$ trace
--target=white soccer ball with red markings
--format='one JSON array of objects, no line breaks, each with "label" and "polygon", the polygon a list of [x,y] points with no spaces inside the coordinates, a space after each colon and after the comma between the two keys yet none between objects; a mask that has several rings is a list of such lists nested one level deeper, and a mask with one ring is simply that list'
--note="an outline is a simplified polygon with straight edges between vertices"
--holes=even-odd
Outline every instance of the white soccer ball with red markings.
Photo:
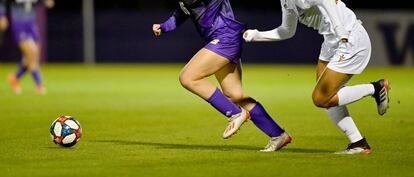
[{"label": "white soccer ball with red markings", "polygon": [[52,124],[50,130],[51,135],[54,143],[65,147],[69,147],[73,146],[80,140],[82,132],[82,129],[80,124],[74,117],[70,116],[61,116],[56,119]]}]

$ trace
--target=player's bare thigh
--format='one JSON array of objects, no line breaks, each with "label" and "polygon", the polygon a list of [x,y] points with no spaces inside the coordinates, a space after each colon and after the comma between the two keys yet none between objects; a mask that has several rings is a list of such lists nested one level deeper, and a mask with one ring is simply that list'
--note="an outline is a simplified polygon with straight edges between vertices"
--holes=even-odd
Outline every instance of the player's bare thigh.
[{"label": "player's bare thigh", "polygon": [[320,76],[321,76],[322,73],[326,68],[329,62],[321,60],[319,60],[316,68],[316,81],[318,81]]},{"label": "player's bare thigh", "polygon": [[315,105],[319,107],[326,108],[333,107],[338,105],[338,98],[337,93],[341,87],[351,79],[352,75],[348,74],[345,74],[337,72],[326,67],[328,63],[329,62],[322,61],[320,60],[316,69],[317,69],[317,77],[318,77],[316,85],[313,92],[312,98]]},{"label": "player's bare thigh", "polygon": [[207,49],[203,48],[193,56],[193,57],[185,66],[182,70],[179,77],[181,83],[185,88],[198,95],[204,99],[208,99],[215,90],[216,88],[206,77],[213,75],[225,66],[231,62],[227,59]]},{"label": "player's bare thigh", "polygon": [[31,69],[37,69],[39,66],[39,59],[40,51],[39,46],[34,40],[29,38],[19,43],[19,46],[25,59],[27,60],[28,67]]}]

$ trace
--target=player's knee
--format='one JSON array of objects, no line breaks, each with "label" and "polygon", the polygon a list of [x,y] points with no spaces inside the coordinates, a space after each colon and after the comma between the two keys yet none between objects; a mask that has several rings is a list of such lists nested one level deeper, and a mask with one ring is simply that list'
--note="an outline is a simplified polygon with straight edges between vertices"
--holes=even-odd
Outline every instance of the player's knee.
[{"label": "player's knee", "polygon": [[182,86],[187,89],[191,88],[192,82],[191,78],[184,73],[182,72],[179,76],[179,81]]},{"label": "player's knee", "polygon": [[330,99],[322,95],[315,93],[312,95],[312,99],[315,106],[322,108],[327,108],[331,107],[330,104],[331,106],[330,101]]},{"label": "player's knee", "polygon": [[27,67],[30,71],[37,70],[39,69],[39,64],[40,63],[36,62],[31,61],[33,62],[28,62]]},{"label": "player's knee", "polygon": [[183,71],[184,72],[181,72],[179,76],[179,80],[181,85],[188,90],[193,90],[194,87],[197,87],[197,84],[199,84],[198,80],[195,78],[193,73],[191,73]]},{"label": "player's knee", "polygon": [[39,62],[37,58],[26,58],[26,64],[28,69],[31,70],[35,70],[39,69]]},{"label": "player's knee", "polygon": [[232,90],[234,91],[223,90],[224,95],[228,97],[231,101],[235,103],[239,103],[239,102],[243,101],[244,97],[244,95],[242,91],[236,91]]},{"label": "player's knee", "polygon": [[29,65],[29,68],[28,66],[29,71],[35,71],[39,70],[39,67],[37,66],[33,66]]},{"label": "player's knee", "polygon": [[314,105],[321,108],[326,108],[326,101],[325,103],[323,99],[318,99],[314,98],[313,101]]}]

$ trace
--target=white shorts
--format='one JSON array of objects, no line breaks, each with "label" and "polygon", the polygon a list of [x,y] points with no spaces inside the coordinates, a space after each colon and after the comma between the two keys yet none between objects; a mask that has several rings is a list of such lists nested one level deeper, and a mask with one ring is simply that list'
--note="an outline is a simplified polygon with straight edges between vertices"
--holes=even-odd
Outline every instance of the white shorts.
[{"label": "white shorts", "polygon": [[329,62],[327,66],[330,69],[337,72],[347,74],[360,74],[365,69],[369,62],[371,55],[371,43],[367,32],[360,23],[357,23],[351,32],[348,39],[348,43],[337,42],[333,45],[326,40],[322,43],[322,45],[319,58],[320,60]]}]

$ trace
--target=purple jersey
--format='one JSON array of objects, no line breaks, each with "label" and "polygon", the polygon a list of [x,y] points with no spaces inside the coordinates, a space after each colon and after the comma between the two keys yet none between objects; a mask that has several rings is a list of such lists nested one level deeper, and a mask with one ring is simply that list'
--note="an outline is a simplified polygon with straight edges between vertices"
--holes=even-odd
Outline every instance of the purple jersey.
[{"label": "purple jersey", "polygon": [[230,28],[236,31],[244,31],[245,25],[235,20],[235,18],[229,0],[190,0],[182,1],[178,1],[179,7],[169,19],[165,22],[161,24],[161,28],[163,32],[168,32],[172,31],[190,17],[201,36],[205,38],[208,42],[209,41],[214,32],[221,28]]},{"label": "purple jersey", "polygon": [[242,35],[245,25],[235,20],[234,15],[229,0],[178,0],[180,6],[168,20],[160,25],[163,32],[169,32],[174,30],[178,26],[183,23],[186,19],[191,18],[199,33],[205,40],[207,43],[204,48],[214,52],[219,55],[220,55],[234,63],[238,63],[241,59],[242,43]]},{"label": "purple jersey", "polygon": [[10,19],[11,23],[11,27],[15,40],[19,43],[26,40],[31,39],[35,41],[35,42],[39,42],[39,34],[38,29],[36,23],[36,12],[34,6],[31,6],[35,4],[30,4],[30,6],[27,4],[29,2],[23,2],[21,3],[17,2],[13,2],[11,5],[11,14]]}]

